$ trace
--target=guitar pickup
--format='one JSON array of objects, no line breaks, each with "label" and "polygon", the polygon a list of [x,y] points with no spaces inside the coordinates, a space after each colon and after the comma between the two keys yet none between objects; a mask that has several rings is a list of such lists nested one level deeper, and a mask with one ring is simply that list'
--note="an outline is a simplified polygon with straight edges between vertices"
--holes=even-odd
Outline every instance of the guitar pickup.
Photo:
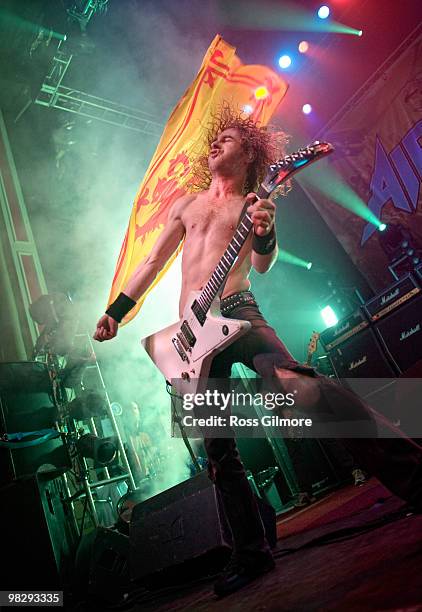
[{"label": "guitar pickup", "polygon": [[206,314],[203,309],[200,305],[196,299],[192,304],[191,308],[201,326],[203,326],[205,322],[206,318]]},{"label": "guitar pickup", "polygon": [[181,327],[181,331],[188,344],[191,348],[195,345],[196,341],[196,338],[191,329],[187,321],[184,321]]}]

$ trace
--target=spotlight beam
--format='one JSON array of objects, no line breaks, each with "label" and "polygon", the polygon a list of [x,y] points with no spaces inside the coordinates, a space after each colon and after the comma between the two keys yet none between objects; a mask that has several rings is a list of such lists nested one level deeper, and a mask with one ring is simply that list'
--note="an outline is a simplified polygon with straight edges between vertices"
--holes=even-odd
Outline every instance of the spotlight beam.
[{"label": "spotlight beam", "polygon": [[342,180],[334,169],[326,165],[320,165],[318,169],[310,167],[307,172],[298,176],[297,181],[309,196],[309,188],[317,191],[342,207],[349,210],[355,214],[373,225],[379,229],[384,225],[371,210],[369,210],[366,204],[346,182]]},{"label": "spotlight beam", "polygon": [[228,2],[219,1],[220,18],[226,24],[233,27],[257,30],[324,32],[340,33],[359,36],[361,31],[338,22],[318,19],[313,11],[309,11],[301,7],[283,2],[282,6],[278,7],[260,4],[259,6],[254,2],[239,0]]},{"label": "spotlight beam", "polygon": [[312,264],[309,260],[305,260],[287,251],[283,250],[279,250],[278,256],[277,257],[277,261],[304,268],[308,270],[312,269]]},{"label": "spotlight beam", "polygon": [[6,24],[10,24],[10,26],[14,26],[18,27],[23,31],[30,32],[36,34],[43,34],[47,38],[53,38],[57,40],[66,40],[66,35],[56,32],[52,29],[46,28],[40,25],[22,18],[6,9],[0,9],[0,19]]}]

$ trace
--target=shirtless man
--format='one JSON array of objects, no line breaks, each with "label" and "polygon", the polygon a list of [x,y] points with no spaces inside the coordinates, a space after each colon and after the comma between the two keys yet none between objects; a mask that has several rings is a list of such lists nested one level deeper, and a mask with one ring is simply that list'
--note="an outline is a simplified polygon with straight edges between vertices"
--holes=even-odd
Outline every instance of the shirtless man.
[{"label": "shirtless man", "polygon": [[[266,377],[274,375],[285,384],[292,375],[308,391],[310,403],[318,403],[322,383],[326,385],[324,398],[332,396],[332,404],[338,406],[343,398],[341,388],[333,389],[309,368],[301,367],[294,359],[261,314],[250,289],[249,274],[252,266],[260,273],[267,273],[277,257],[274,221],[275,217],[275,204],[269,199],[257,200],[253,192],[263,177],[265,165],[274,161],[269,155],[270,137],[267,132],[238,117],[222,121],[210,145],[208,160],[211,182],[202,192],[185,196],[176,201],[170,212],[167,224],[150,254],[134,272],[123,291],[98,322],[94,338],[100,342],[116,337],[119,322],[145,292],[181,241],[185,237],[182,265],[182,287],[179,306],[181,315],[190,290],[200,290],[207,281],[233,235],[246,199],[254,227],[253,233],[245,243],[234,267],[227,280],[221,302],[221,311],[224,316],[251,321],[252,327],[248,332],[215,357],[211,367],[210,378],[229,378],[233,362],[241,362]],[[216,595],[223,596],[245,585],[258,576],[274,567],[274,562],[264,535],[262,523],[234,439],[204,439],[209,461],[210,474],[221,493],[225,511],[232,531],[234,552],[231,562],[215,586]],[[420,463],[422,455],[415,450],[406,449],[410,470]],[[359,446],[360,455],[367,453],[368,462],[360,462],[370,473],[373,448],[366,449],[364,439]],[[389,487],[400,493],[400,485]],[[357,410],[364,410],[358,403]]]},{"label": "shirtless man", "polygon": [[[150,254],[135,271],[124,289],[124,294],[136,301],[143,295],[179,244],[181,240],[185,238],[182,261],[182,286],[179,304],[179,313],[181,317],[190,291],[201,289],[211,275],[218,261],[232,237],[245,202],[243,191],[247,168],[251,161],[243,149],[239,131],[235,128],[229,128],[220,133],[212,144],[209,159],[209,167],[214,176],[209,190],[198,195],[192,194],[179,198],[172,207],[166,226]],[[261,255],[252,250],[252,240],[250,236],[241,252],[237,261],[226,282],[223,298],[240,291],[250,290],[250,282],[248,278],[252,266],[260,273],[266,272],[277,258],[277,246],[267,255]],[[270,200],[260,200],[253,205],[256,195],[252,193],[245,198],[251,205],[248,209],[254,222],[254,231],[259,236],[267,236],[274,226],[275,204]],[[111,317],[104,315],[98,324],[95,339],[100,340],[108,340],[117,334],[117,324]]]}]

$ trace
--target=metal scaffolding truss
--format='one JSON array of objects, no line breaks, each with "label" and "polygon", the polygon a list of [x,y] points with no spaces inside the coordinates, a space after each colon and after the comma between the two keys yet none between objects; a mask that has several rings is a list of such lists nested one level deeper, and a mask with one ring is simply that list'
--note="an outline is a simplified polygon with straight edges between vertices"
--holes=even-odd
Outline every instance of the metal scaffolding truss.
[{"label": "metal scaffolding truss", "polygon": [[70,88],[61,85],[53,89],[45,85],[44,83],[35,102],[37,104],[67,111],[79,115],[153,136],[158,137],[162,134],[163,125],[149,118],[146,114],[141,111],[136,111],[128,107]]},{"label": "metal scaffolding truss", "polygon": [[63,79],[72,59],[72,55],[61,50],[61,41],[52,62],[52,66],[43,83],[35,101],[38,105],[55,108],[114,125],[159,138],[164,126],[147,113],[95,96],[62,85]]}]

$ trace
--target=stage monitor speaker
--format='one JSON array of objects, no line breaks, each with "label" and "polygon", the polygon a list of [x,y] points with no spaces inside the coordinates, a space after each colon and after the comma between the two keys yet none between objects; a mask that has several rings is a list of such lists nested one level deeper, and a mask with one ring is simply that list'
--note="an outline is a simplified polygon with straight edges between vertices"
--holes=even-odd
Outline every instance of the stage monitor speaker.
[{"label": "stage monitor speaker", "polygon": [[[231,549],[231,534],[217,490],[209,478],[207,472],[203,471],[192,478],[139,504],[133,508],[130,526],[130,565],[133,579],[139,579],[167,569],[217,553],[226,560]],[[275,510],[257,497],[258,505],[265,529],[267,539],[273,547],[276,542]]]},{"label": "stage monitor speaker", "polygon": [[[90,608],[100,609],[99,604],[123,602],[125,593],[127,594],[133,587],[130,577],[129,560],[129,537],[112,528],[107,528],[99,526],[93,531],[86,533],[81,539],[75,558],[75,564],[72,589],[77,599],[87,602],[87,599],[95,598],[97,605]],[[103,609],[109,606],[103,605]]]},{"label": "stage monitor speaker", "polygon": [[1,582],[3,589],[37,590],[60,589],[66,582],[69,575],[77,537],[73,514],[65,499],[66,495],[65,486],[62,478],[47,480],[40,476],[32,476],[25,478],[21,478],[1,488],[0,493],[0,533],[3,555]]},{"label": "stage monitor speaker", "polygon": [[137,579],[202,555],[213,549],[222,548],[230,548],[231,534],[218,498],[217,491],[205,471],[137,505],[133,509],[130,527],[131,565],[132,578]]},{"label": "stage monitor speaker", "polygon": [[405,372],[419,361],[422,357],[422,296],[419,296],[408,303],[387,317],[377,323],[375,327],[378,335],[387,352],[396,365],[400,372]]}]

